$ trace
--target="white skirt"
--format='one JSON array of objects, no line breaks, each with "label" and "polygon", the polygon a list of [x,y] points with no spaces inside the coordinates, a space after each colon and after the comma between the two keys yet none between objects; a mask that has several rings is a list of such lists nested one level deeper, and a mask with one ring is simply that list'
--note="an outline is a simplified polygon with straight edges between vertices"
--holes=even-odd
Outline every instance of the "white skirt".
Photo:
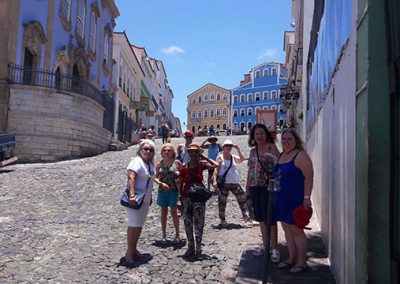
[{"label": "white skirt", "polygon": [[145,222],[149,211],[150,203],[145,201],[144,200],[142,207],[139,209],[133,209],[126,207],[128,221],[127,223],[128,227],[143,227],[143,226]]}]

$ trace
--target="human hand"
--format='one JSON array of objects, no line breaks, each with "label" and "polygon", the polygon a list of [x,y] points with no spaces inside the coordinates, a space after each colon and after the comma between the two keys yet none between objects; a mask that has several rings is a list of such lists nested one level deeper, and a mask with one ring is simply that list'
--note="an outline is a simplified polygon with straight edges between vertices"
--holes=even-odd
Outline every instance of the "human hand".
[{"label": "human hand", "polygon": [[311,199],[304,199],[303,204],[304,207],[308,210],[310,210],[312,208],[312,204]]},{"label": "human hand", "polygon": [[234,149],[239,150],[239,146],[236,144],[234,144],[233,147]]},{"label": "human hand", "polygon": [[130,196],[129,199],[129,203],[131,206],[135,206],[137,202],[137,196],[133,195],[135,196]]},{"label": "human hand", "polygon": [[161,188],[165,190],[169,190],[170,189],[169,185],[165,183],[161,183],[160,186]]},{"label": "human hand", "polygon": [[216,181],[215,180],[212,184],[216,192],[217,190],[218,192],[218,186]]}]

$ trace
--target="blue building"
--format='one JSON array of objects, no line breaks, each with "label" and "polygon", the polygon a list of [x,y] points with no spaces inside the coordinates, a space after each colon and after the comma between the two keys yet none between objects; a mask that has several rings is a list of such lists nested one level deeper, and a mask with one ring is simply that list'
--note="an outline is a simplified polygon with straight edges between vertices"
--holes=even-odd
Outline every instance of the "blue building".
[{"label": "blue building", "polygon": [[111,94],[113,32],[115,24],[115,18],[119,16],[119,12],[113,0],[54,0],[48,1],[26,0],[17,0],[13,1],[0,1],[0,8],[3,12],[0,21],[0,46],[2,51],[0,55],[0,133],[16,133],[16,153],[21,161],[48,161],[95,154],[107,149],[110,142],[113,114]]},{"label": "blue building", "polygon": [[285,113],[281,112],[280,99],[280,89],[286,87],[287,83],[287,71],[282,63],[267,62],[251,69],[249,73],[245,75],[244,80],[240,82],[240,85],[232,90],[232,116],[233,128],[235,133],[242,133],[250,129],[256,122],[256,116],[257,110],[276,110],[277,114],[277,123],[282,124],[285,119]]}]

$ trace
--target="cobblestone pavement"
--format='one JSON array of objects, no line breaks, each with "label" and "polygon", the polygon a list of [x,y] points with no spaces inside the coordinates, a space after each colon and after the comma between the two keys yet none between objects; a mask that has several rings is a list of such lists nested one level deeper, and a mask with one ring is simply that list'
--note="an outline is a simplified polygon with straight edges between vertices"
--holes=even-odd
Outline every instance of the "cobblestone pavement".
[{"label": "cobblestone pavement", "polygon": [[[158,241],[161,237],[159,209],[154,202],[150,210],[139,244],[140,251],[152,255],[151,259],[132,269],[117,266],[126,249],[126,214],[124,208],[119,205],[119,197],[126,180],[126,168],[131,157],[135,155],[137,146],[132,146],[127,150],[116,152],[107,152],[94,157],[46,164],[23,164],[10,166],[0,170],[0,282],[12,283],[19,282],[74,282],[190,283],[233,282],[235,277],[242,251],[249,239],[251,229],[242,223],[240,210],[234,197],[230,195],[227,208],[228,229],[220,229],[215,227],[219,222],[216,195],[207,204],[206,223],[202,248],[207,258],[201,261],[184,260],[181,256],[187,247],[169,245],[161,246]],[[229,137],[239,144],[244,154],[248,156],[247,136]],[[239,166],[243,186],[246,175],[247,162]],[[169,238],[173,237],[172,221],[169,217],[168,224]],[[177,138],[172,140],[175,145],[183,142],[183,138]],[[185,237],[182,219],[181,221],[181,237]],[[156,139],[156,146],[159,150],[162,140]],[[197,137],[194,141],[201,143],[204,138]],[[225,137],[220,137],[221,144]]]}]

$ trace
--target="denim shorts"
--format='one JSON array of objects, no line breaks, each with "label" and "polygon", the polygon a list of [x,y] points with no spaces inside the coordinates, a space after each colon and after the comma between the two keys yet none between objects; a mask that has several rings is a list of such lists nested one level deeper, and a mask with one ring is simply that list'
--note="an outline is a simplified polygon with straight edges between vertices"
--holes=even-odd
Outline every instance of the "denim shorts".
[{"label": "denim shorts", "polygon": [[[251,186],[250,188],[249,186],[250,196],[254,212],[254,219],[255,221],[267,223],[268,218],[267,213],[267,208],[269,192],[265,187],[261,186]],[[272,217],[274,216],[270,216],[272,219],[271,225],[275,225],[277,224],[275,218]]]},{"label": "denim shorts", "polygon": [[157,201],[157,205],[161,206],[159,207],[164,207],[177,208],[178,192],[176,191],[164,191],[160,190],[158,193]]}]

